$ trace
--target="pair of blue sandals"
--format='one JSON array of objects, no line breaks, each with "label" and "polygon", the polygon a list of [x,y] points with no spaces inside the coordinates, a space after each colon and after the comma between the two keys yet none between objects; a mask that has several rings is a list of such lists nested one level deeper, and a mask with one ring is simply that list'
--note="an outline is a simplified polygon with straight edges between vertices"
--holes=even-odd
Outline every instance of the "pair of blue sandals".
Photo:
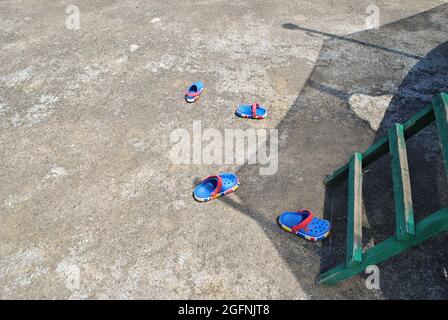
[{"label": "pair of blue sandals", "polygon": [[[250,105],[240,105],[236,111],[235,114],[241,118],[262,119],[266,118],[267,114],[267,109],[257,103]],[[197,101],[202,93],[204,88],[203,82],[199,81],[192,84],[187,90],[185,96],[185,100],[189,103],[193,103]]]},{"label": "pair of blue sandals", "polygon": [[[297,212],[283,212],[278,218],[278,222],[281,228],[288,232],[310,241],[319,241],[324,239],[329,236],[331,227],[331,222],[315,217],[309,209],[304,209]],[[210,201],[234,192],[239,188],[240,184],[239,178],[234,173],[221,173],[221,174],[207,177],[194,189],[193,196],[197,201],[202,202]],[[240,105],[235,114],[243,118],[263,119],[267,116],[267,110],[257,104],[251,105]],[[186,102],[193,103],[198,100],[203,91],[204,85],[200,82],[194,82],[188,89],[185,95]]]}]

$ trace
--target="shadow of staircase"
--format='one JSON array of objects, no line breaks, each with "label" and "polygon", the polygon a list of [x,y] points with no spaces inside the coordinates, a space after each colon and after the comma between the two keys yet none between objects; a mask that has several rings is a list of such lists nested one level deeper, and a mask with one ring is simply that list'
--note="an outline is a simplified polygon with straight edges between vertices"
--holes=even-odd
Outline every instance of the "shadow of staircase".
[{"label": "shadow of staircase", "polygon": [[[448,26],[443,17],[448,17],[448,5],[445,4],[414,16],[383,26],[379,29],[363,31],[342,37],[322,34],[326,37],[314,69],[304,87],[278,127],[280,137],[284,137],[279,146],[279,168],[277,174],[270,176],[259,176],[259,167],[255,165],[244,165],[236,173],[244,183],[235,196],[240,197],[239,203],[228,197],[221,200],[255,220],[262,228],[296,277],[302,289],[311,298],[347,298],[351,299],[386,298],[448,298],[448,288],[446,256],[448,235],[444,234],[381,264],[381,291],[366,290],[362,275],[346,280],[334,287],[324,287],[315,283],[315,275],[345,260],[347,196],[347,182],[330,188],[324,187],[322,183],[325,176],[344,163],[355,152],[361,152],[383,135],[394,122],[402,122],[426,105],[435,93],[448,90],[448,42],[444,42],[448,33]],[[416,222],[448,203],[446,176],[435,129],[430,126],[407,142]],[[364,187],[363,245],[368,247],[394,234],[394,212],[390,161],[387,155],[365,170]],[[332,236],[320,244],[308,242],[282,231],[276,224],[276,218],[282,211],[298,209],[308,207],[333,222]],[[282,26],[290,32],[320,32],[288,23]],[[363,108],[370,102],[374,108],[366,114]]]}]

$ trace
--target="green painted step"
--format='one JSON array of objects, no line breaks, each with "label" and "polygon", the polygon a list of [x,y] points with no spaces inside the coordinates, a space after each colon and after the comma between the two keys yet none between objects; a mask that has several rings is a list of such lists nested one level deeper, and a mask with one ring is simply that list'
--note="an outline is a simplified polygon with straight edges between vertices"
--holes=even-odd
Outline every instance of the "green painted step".
[{"label": "green painted step", "polygon": [[413,208],[412,198],[406,147],[406,143],[404,135],[404,130],[402,124],[395,124],[388,132],[393,183],[393,187],[395,204],[396,228],[396,236],[398,240],[406,240],[415,235],[414,227]]},{"label": "green painted step", "polygon": [[433,104],[434,110],[437,126],[439,133],[439,138],[441,143],[447,176],[448,176],[448,94],[444,93],[436,96],[433,100]]},{"label": "green painted step", "polygon": [[358,264],[362,262],[362,155],[359,153],[355,153],[351,159],[349,165],[348,202],[347,229],[346,265],[349,267]]}]

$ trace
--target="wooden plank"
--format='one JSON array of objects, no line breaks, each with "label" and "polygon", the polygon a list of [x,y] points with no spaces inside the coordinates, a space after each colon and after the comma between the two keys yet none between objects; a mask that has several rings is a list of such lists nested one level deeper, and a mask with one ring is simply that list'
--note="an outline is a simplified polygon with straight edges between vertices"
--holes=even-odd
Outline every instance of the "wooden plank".
[{"label": "wooden plank", "polygon": [[347,163],[342,166],[336,169],[331,175],[327,175],[324,179],[324,182],[323,182],[325,185],[334,184],[342,181],[346,179],[347,177],[349,166],[349,164]]},{"label": "wooden plank", "polygon": [[406,241],[399,241],[395,236],[391,237],[371,248],[364,253],[364,258],[361,264],[349,268],[343,263],[321,274],[316,278],[317,282],[326,285],[334,285],[342,280],[346,279],[365,271],[366,267],[372,265],[376,265],[388,259],[405,251],[410,248],[420,244],[424,241],[429,239],[443,232],[448,231],[448,207],[440,210],[427,217],[417,224],[415,228],[416,232],[416,236]]},{"label": "wooden plank", "polygon": [[389,131],[388,135],[389,137],[390,153],[392,172],[395,206],[396,236],[398,240],[404,241],[415,235],[414,227],[413,206],[411,193],[411,189],[407,156],[406,145],[406,141],[404,137],[404,130],[402,124],[395,124]]},{"label": "wooden plank", "polygon": [[433,100],[433,105],[437,126],[439,133],[439,138],[441,143],[447,176],[448,178],[448,94],[442,93],[436,96]]},{"label": "wooden plank", "polygon": [[405,122],[403,124],[405,139],[408,139],[423,129],[435,120],[432,104],[429,104]]},{"label": "wooden plank", "polygon": [[362,155],[359,153],[355,153],[350,161],[349,169],[348,198],[347,234],[346,261],[346,266],[351,266],[362,262]]},{"label": "wooden plank", "polygon": [[[434,121],[434,114],[432,105],[428,105],[409,119],[403,124],[405,138],[408,139]],[[362,154],[363,158],[363,168],[366,167],[389,151],[389,140],[387,135],[385,135],[372,145]],[[324,179],[324,184],[328,185],[331,184],[340,182],[344,180],[348,177],[349,166],[347,162],[346,164],[337,169],[330,175]]]}]

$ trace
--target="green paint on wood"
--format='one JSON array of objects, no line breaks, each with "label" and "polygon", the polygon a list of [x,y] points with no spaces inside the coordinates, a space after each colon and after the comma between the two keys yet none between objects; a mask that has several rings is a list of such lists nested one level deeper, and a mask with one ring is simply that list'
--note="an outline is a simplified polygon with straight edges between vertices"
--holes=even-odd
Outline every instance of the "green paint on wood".
[{"label": "green paint on wood", "polygon": [[434,98],[433,101],[434,112],[435,114],[437,126],[439,132],[439,136],[442,148],[443,157],[444,157],[446,171],[448,177],[448,94],[444,93],[441,93]]},{"label": "green paint on wood", "polygon": [[359,153],[355,153],[350,161],[349,168],[348,201],[347,232],[346,263],[348,267],[362,262],[362,155]]},{"label": "green paint on wood", "polygon": [[419,244],[426,240],[431,238],[443,232],[448,230],[448,208],[443,208],[424,219],[416,225],[416,235],[408,240],[406,241],[400,241],[395,238],[397,237],[391,237],[371,248],[365,252],[362,263],[349,268],[345,264],[341,264],[328,271],[321,274],[317,277],[317,282],[326,285],[334,285],[340,281],[351,277],[365,271],[365,268],[370,265],[376,265],[392,257],[405,251],[410,248]]},{"label": "green paint on wood", "polygon": [[429,104],[405,122],[403,124],[405,138],[408,139],[423,129],[435,120],[434,115],[433,108],[432,104]]},{"label": "green paint on wood", "polygon": [[390,154],[392,170],[393,185],[395,205],[396,227],[396,236],[398,240],[406,240],[415,235],[414,229],[413,206],[412,202],[411,189],[405,139],[403,126],[400,124],[396,124],[389,130],[388,137],[389,135]]},{"label": "green paint on wood", "polygon": [[345,164],[337,169],[330,175],[326,176],[326,177],[324,180],[324,184],[327,185],[340,182],[346,178],[347,178],[349,166],[347,162],[346,164]]}]

